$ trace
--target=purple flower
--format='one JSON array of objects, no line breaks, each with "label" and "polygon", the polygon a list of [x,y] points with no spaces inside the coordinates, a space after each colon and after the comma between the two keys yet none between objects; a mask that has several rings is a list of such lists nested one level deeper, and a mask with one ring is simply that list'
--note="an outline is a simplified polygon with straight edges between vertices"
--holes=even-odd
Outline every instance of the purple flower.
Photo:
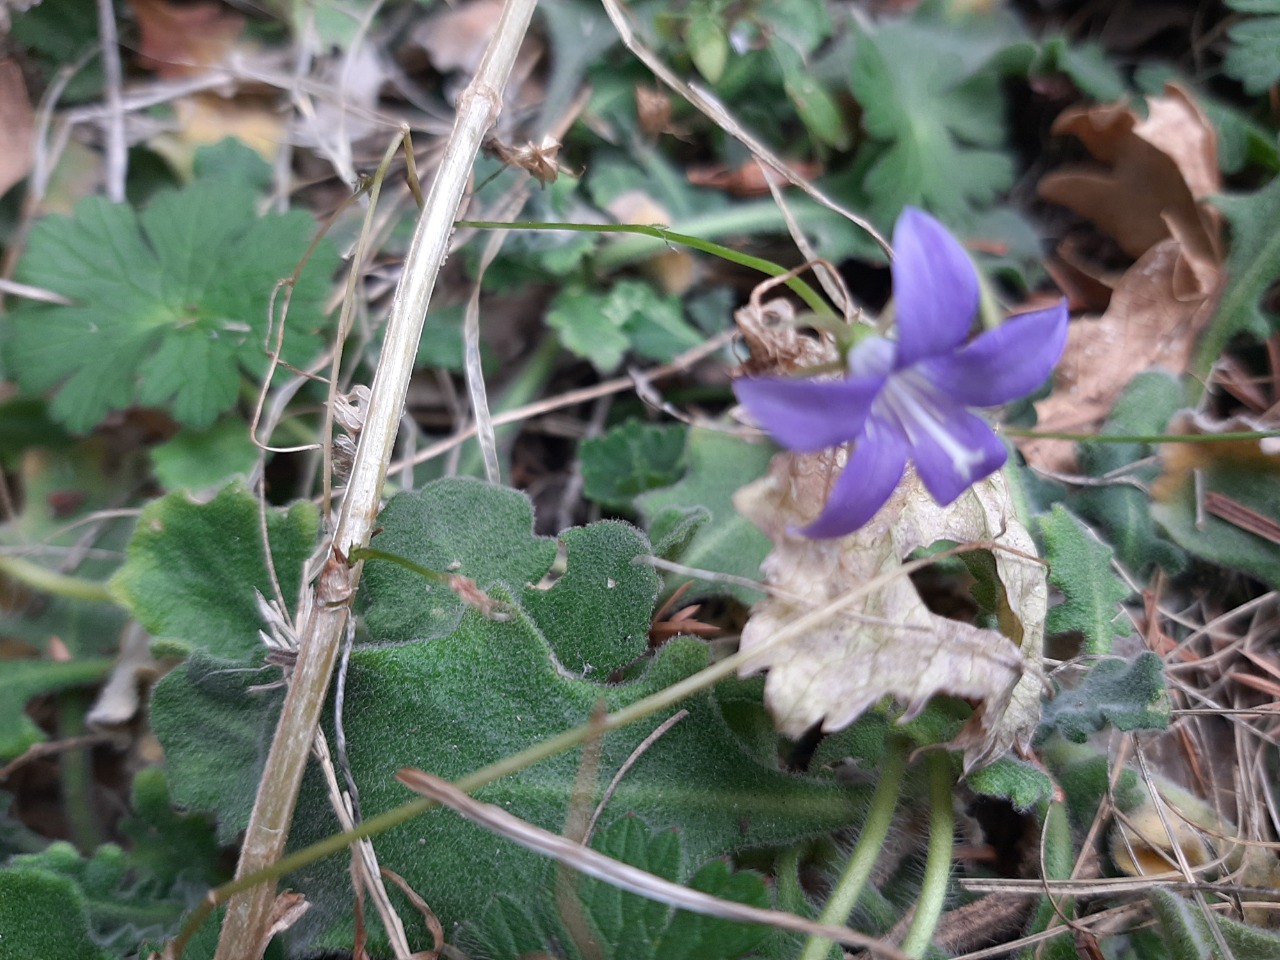
[{"label": "purple flower", "polygon": [[957,241],[935,220],[918,209],[905,208],[894,229],[892,270],[897,340],[867,337],[848,354],[848,374],[841,380],[744,378],[734,382],[735,393],[748,412],[781,445],[797,452],[813,452],[850,442],[854,446],[820,516],[800,532],[815,539],[842,536],[863,526],[885,503],[900,480],[911,458],[925,487],[940,505],[949,504],[972,484],[1001,468],[1007,451],[986,422],[967,408],[998,406],[1031,393],[1045,381],[1065,346],[1068,316],[1065,301],[1048,309],[1020,315],[966,342],[979,303],[979,286],[975,268]]}]

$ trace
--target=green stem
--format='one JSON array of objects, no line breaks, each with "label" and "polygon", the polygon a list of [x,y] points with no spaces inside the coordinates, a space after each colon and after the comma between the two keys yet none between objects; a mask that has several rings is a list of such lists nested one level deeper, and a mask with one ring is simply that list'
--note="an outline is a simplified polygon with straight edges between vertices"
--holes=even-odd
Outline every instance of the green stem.
[{"label": "green stem", "polygon": [[[596,269],[606,272],[661,251],[663,246],[678,243],[775,277],[787,273],[788,269],[768,260],[743,253],[701,237],[657,226],[620,224],[588,224],[545,222],[464,221],[456,225],[479,229],[512,229],[633,234],[640,243],[622,241],[606,248],[596,259]],[[817,291],[799,277],[792,277],[786,283],[816,314],[834,316],[832,309]],[[749,228],[741,225],[738,218],[724,217],[725,223],[711,218],[689,222],[686,227],[703,233],[738,232]],[[623,250],[622,257],[608,255]]]},{"label": "green stem", "polygon": [[115,603],[115,598],[104,583],[66,575],[48,569],[19,557],[10,555],[0,555],[0,573],[5,575],[41,593],[63,597],[75,600]]},{"label": "green stem", "polygon": [[1034,439],[1054,439],[1080,442],[1117,443],[1145,443],[1149,444],[1172,443],[1205,443],[1258,440],[1276,437],[1280,437],[1280,431],[1245,431],[1210,434],[1103,435],[1048,431],[1041,431],[1005,426],[1000,430],[1007,435]]},{"label": "green stem", "polygon": [[[102,842],[102,832],[94,811],[90,747],[62,751],[58,758],[63,808],[69,825],[72,842],[84,855],[90,855]],[[68,740],[86,733],[85,715],[90,703],[83,692],[65,692],[57,696],[58,726],[59,736]]]},{"label": "green stem", "polygon": [[[887,744],[883,768],[858,840],[844,871],[821,914],[819,922],[835,926],[843,926],[857,904],[863,888],[871,873],[884,843],[900,793],[909,745],[903,738],[891,737]],[[799,960],[823,960],[834,945],[832,940],[814,936],[807,941]]]},{"label": "green stem", "polygon": [[936,749],[926,755],[931,811],[930,816],[930,834],[924,878],[914,918],[902,949],[910,957],[923,958],[930,946],[934,932],[942,913],[951,869],[954,837],[953,780],[950,759],[946,753]]},{"label": "green stem", "polygon": [[807,916],[807,901],[799,879],[799,873],[802,845],[797,843],[783,851],[778,857],[774,870],[776,889],[775,897],[777,908],[802,916]]}]

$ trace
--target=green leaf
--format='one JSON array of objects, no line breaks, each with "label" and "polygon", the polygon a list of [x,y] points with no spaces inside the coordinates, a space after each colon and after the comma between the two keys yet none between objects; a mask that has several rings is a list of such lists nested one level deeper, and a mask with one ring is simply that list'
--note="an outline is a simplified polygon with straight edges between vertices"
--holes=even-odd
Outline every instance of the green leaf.
[{"label": "green leaf", "polygon": [[[658,934],[667,924],[670,910],[665,904],[627,892],[601,881],[583,878],[578,887],[584,912],[594,927],[609,960],[622,956],[638,959],[651,954],[652,945]],[[591,846],[604,854],[673,882],[681,881],[682,867],[681,845],[678,833],[670,828],[652,833],[636,816],[623,816],[597,835]]]},{"label": "green leaf", "polygon": [[[1152,505],[1151,514],[1176,543],[1193,555],[1229,568],[1241,571],[1274,587],[1280,587],[1280,551],[1273,542],[1219,517],[1197,509],[1198,497],[1192,471],[1188,470],[1175,482],[1162,485],[1161,499]],[[1265,517],[1280,517],[1280,487],[1273,468],[1251,462],[1255,457],[1239,455],[1240,447],[1236,445],[1235,452],[1222,451],[1198,468],[1202,490],[1220,494]]]},{"label": "green leaf", "polygon": [[1242,83],[1246,92],[1253,95],[1263,94],[1280,80],[1280,0],[1227,0],[1227,6],[1239,13],[1258,15],[1234,22],[1227,28],[1227,36],[1232,45],[1228,50],[1223,62],[1223,72]]},{"label": "green leaf", "polygon": [[802,56],[809,56],[833,33],[831,8],[821,0],[758,0],[752,6],[756,20],[772,35],[784,41]]},{"label": "green leaf", "polygon": [[972,790],[981,795],[1008,799],[1019,812],[1029,810],[1053,798],[1056,786],[1043,769],[1013,757],[1004,757],[987,766],[970,773],[965,780]]},{"label": "green leaf", "polygon": [[56,957],[60,960],[107,960],[109,954],[94,943],[91,937],[84,899],[75,883],[67,877],[39,868],[10,866],[0,871],[0,925],[5,953],[15,958]]},{"label": "green leaf", "polygon": [[[687,538],[677,558],[685,565],[758,579],[759,566],[771,548],[768,538],[734,509],[732,498],[735,491],[763,474],[774,451],[768,445],[749,442],[717,430],[695,427],[689,429],[685,454],[690,466],[684,478],[672,486],[646,493],[635,500],[653,542],[658,543],[682,528]],[[694,585],[693,595],[705,595],[711,592],[728,593],[749,602],[759,597],[745,588],[732,585]],[[684,580],[677,578],[667,584],[669,591]],[[699,524],[693,529],[688,528],[691,520]]]},{"label": "green leaf", "polygon": [[215,144],[198,148],[195,153],[193,169],[196,177],[201,180],[218,180],[252,186],[261,193],[270,187],[273,174],[271,167],[257,152],[233,137],[228,136]]},{"label": "green leaf", "polygon": [[[1176,573],[1185,566],[1185,555],[1159,534],[1151,513],[1150,495],[1145,490],[1131,484],[1116,484],[1083,489],[1071,499],[1071,508],[1084,519],[1098,525],[1126,568],[1139,574],[1153,564]],[[1163,433],[1174,413],[1182,406],[1183,388],[1176,378],[1160,371],[1151,371],[1135,376],[1116,403],[1101,431],[1102,435],[1150,435]],[[1085,442],[1078,446],[1078,457],[1082,470],[1090,476],[1100,478],[1119,473],[1149,485],[1160,471],[1155,463],[1129,470],[1130,465],[1149,459],[1154,451],[1149,444],[1129,443]]]},{"label": "green leaf", "polygon": [[[403,557],[429,569],[470,578],[485,592],[500,583],[515,591],[540,580],[554,561],[557,550],[554,538],[532,536],[533,510],[527,495],[474,480],[432,483],[415,494],[401,493],[391,499],[378,517],[383,532],[372,542],[381,550]],[[366,618],[369,634],[381,644],[444,636],[455,630],[468,607],[453,593],[440,584],[426,582],[418,574],[394,564],[377,560],[366,563],[361,594],[368,604]]]},{"label": "green leaf", "polygon": [[1169,723],[1171,706],[1164,679],[1163,663],[1159,656],[1148,651],[1131,661],[1108,659],[1098,661],[1075,688],[1061,691],[1044,706],[1042,723],[1036,738],[1042,743],[1054,729],[1071,742],[1084,743],[1089,735],[1109,725],[1126,732],[1141,729],[1164,729]]},{"label": "green leaf", "polygon": [[[651,955],[657,960],[719,960],[749,955],[769,937],[769,931],[765,927],[742,924],[678,910]],[[734,871],[723,861],[715,860],[703,867],[688,884],[692,888],[726,899],[761,907],[769,907],[769,898],[764,882],[759,875],[749,871]]]},{"label": "green leaf", "polygon": [[14,397],[0,404],[0,465],[15,472],[23,452],[32,447],[52,447],[69,445],[73,440],[50,420],[44,402],[34,398]]},{"label": "green leaf", "polygon": [[37,660],[6,660],[0,672],[0,760],[18,756],[31,745],[47,739],[44,733],[24,711],[26,703],[36,696],[67,689],[94,685],[106,676],[113,663],[110,659],[93,658],[65,661]]},{"label": "green leaf", "polygon": [[858,34],[852,65],[852,89],[862,107],[864,130],[882,148],[864,178],[863,188],[870,201],[873,221],[891,223],[906,203],[930,208],[944,221],[963,223],[978,209],[987,206],[1013,183],[1013,163],[1003,148],[1005,137],[1000,76],[983,61],[997,50],[1002,39],[994,34],[931,29],[915,21],[888,22]]},{"label": "green leaf", "polygon": [[[453,563],[503,605],[506,619],[487,619],[475,608],[451,609],[455,596],[423,601],[440,590],[393,563],[369,560],[364,573],[371,644],[353,650],[347,677],[344,728],[366,819],[411,799],[392,776],[400,766],[415,766],[454,780],[588,719],[598,702],[615,711],[706,666],[709,649],[701,641],[681,637],[665,644],[640,678],[615,685],[593,681],[641,649],[656,587],[652,569],[632,562],[647,552],[643,536],[613,521],[564,533],[568,568],[550,591],[537,587],[555,559],[555,541],[532,536],[529,503],[521,494],[473,481],[447,479],[393,499],[379,519],[379,546],[443,571]],[[728,728],[711,693],[684,701],[690,713],[645,751],[623,779],[605,811],[610,818],[631,811],[658,830],[678,825],[690,862],[703,862],[744,846],[784,843],[858,819],[867,799],[865,793],[775,770],[755,762]],[[176,802],[220,814],[219,834],[234,833],[247,811],[252,782],[269,733],[274,694],[249,691],[266,677],[194,656],[158,684],[152,704],[153,724],[165,748]],[[379,858],[425,897],[446,927],[485,919],[491,899],[505,895],[537,920],[555,914],[549,862],[442,811],[435,811],[378,837]],[[547,829],[562,829],[579,763],[577,751],[556,756],[492,784],[477,795]],[[351,947],[349,874],[345,855],[297,871],[289,881],[315,904],[296,932],[298,943]],[[291,843],[298,848],[337,829],[323,784],[313,771],[304,782]],[[600,788],[673,708],[604,737]],[[566,664],[584,661],[600,666],[583,679]]]},{"label": "green leaf", "polygon": [[797,51],[780,37],[775,37],[770,47],[781,67],[785,91],[806,127],[816,139],[837,149],[845,149],[849,146],[850,135],[843,116],[834,98],[819,82]]},{"label": "green leaf", "polygon": [[729,41],[724,28],[721,14],[709,6],[694,15],[686,28],[685,39],[691,59],[701,75],[712,85],[717,84],[723,75],[729,52]]},{"label": "green leaf", "polygon": [[1129,635],[1131,628],[1123,618],[1120,606],[1130,595],[1130,588],[1111,570],[1113,551],[1088,527],[1061,505],[1055,505],[1050,512],[1039,517],[1039,531],[1046,544],[1046,557],[1050,566],[1049,582],[1064,594],[1063,602],[1049,609],[1045,634],[1079,632],[1084,636],[1086,654],[1109,654],[1113,639]]},{"label": "green leaf", "polygon": [[267,686],[280,679],[280,670],[264,666],[256,669],[244,665],[243,661],[214,658],[198,648],[178,667],[165,676],[152,691],[150,714],[152,731],[164,746],[174,802],[184,808],[216,814],[216,842],[229,845],[246,827],[283,698],[282,690],[251,690],[255,686]]},{"label": "green leaf", "polygon": [[132,841],[128,859],[139,883],[145,883],[147,889],[157,895],[166,895],[173,891],[198,891],[217,885],[228,878],[219,861],[219,850],[211,817],[198,813],[180,812],[173,810],[166,774],[161,768],[152,767],[140,770],[133,780],[132,813],[121,822],[120,831]]},{"label": "green leaf", "polygon": [[1263,341],[1277,325],[1277,315],[1263,311],[1262,303],[1270,286],[1280,274],[1280,234],[1273,227],[1280,218],[1280,177],[1274,177],[1268,185],[1251,195],[1225,195],[1215,198],[1214,202],[1228,219],[1231,229],[1231,250],[1225,266],[1226,282],[1214,318],[1202,337],[1192,371],[1203,380],[1231,339],[1244,332]]},{"label": "green leaf", "polygon": [[649,285],[640,281],[624,280],[617,283],[605,294],[586,293],[579,288],[567,288],[556,296],[547,314],[547,325],[558,331],[566,349],[590,361],[604,374],[615,370],[629,350],[648,358],[665,361],[700,342],[703,337],[684,319],[678,298],[660,294]]},{"label": "green leaf", "polygon": [[236,417],[228,417],[206,431],[182,430],[165,443],[152,448],[150,454],[157,479],[169,490],[201,490],[218,484],[235,474],[248,474],[253,468],[260,453],[250,437],[248,424]]},{"label": "green leaf", "polygon": [[[607,960],[728,960],[756,949],[768,936],[767,928],[720,920],[684,911],[673,911],[666,905],[622,891],[601,881],[585,879],[578,885],[584,913],[594,928]],[[591,845],[604,854],[674,882],[685,881],[681,839],[678,830],[652,831],[635,816],[624,816],[599,833]],[[702,868],[688,885],[696,890],[762,907],[770,906],[762,878],[751,872],[734,873],[723,861],[713,861]]]},{"label": "green leaf", "polygon": [[[118,568],[122,552],[136,524],[132,516],[93,517],[94,512],[129,505],[143,481],[140,457],[121,457],[118,451],[110,452],[103,438],[82,439],[66,444],[55,430],[53,447],[28,449],[21,462],[22,507],[18,514],[0,527],[0,543],[9,553],[24,554],[61,574],[67,574],[91,584],[102,584]],[[0,606],[0,634],[25,641],[37,649],[49,652],[52,637],[57,637],[76,659],[114,654],[127,614],[116,604],[86,601],[75,595],[19,595],[20,603]]]},{"label": "green leaf", "polygon": [[633,510],[636,495],[677,482],[683,470],[685,430],[682,426],[646,424],[636,420],[628,420],[600,437],[586,439],[579,445],[585,497],[602,505],[616,510]]},{"label": "green leaf", "polygon": [[[175,651],[200,649],[215,656],[243,661],[257,659],[265,650],[257,632],[265,628],[254,591],[269,599],[275,596],[262,540],[258,501],[240,482],[226,486],[211,502],[200,504],[177,492],[150,503],[141,514],[125,563],[110,583],[113,592],[152,635],[177,642]],[[282,596],[291,604],[296,600],[304,563],[314,547],[319,514],[314,506],[303,501],[286,510],[267,510],[266,528]]]},{"label": "green leaf", "polygon": [[[156,887],[120,847],[114,844],[104,844],[86,859],[69,843],[58,840],[39,853],[14,857],[10,862],[12,868],[38,870],[71,882],[76,892],[75,900],[82,904],[94,942],[113,945],[117,956],[135,956],[140,940],[149,937],[163,937],[173,933],[184,906],[189,906],[201,898],[201,889],[188,889],[188,903],[169,897],[170,890]],[[4,946],[9,948],[8,929],[0,926],[5,935]],[[36,956],[57,955],[40,952]]]},{"label": "green leaf", "polygon": [[[160,192],[141,214],[94,196],[79,202],[72,217],[50,216],[35,227],[17,271],[17,279],[61,293],[75,302],[69,306],[25,304],[9,313],[4,359],[26,391],[57,390],[50,409],[54,418],[76,432],[88,431],[110,412],[138,404],[165,407],[181,424],[204,429],[237,401],[241,375],[263,376],[267,362],[264,350],[268,305],[277,281],[293,274],[316,229],[308,213],[256,216],[254,189],[226,181],[199,181],[182,190]],[[295,287],[290,303],[283,358],[303,366],[319,346],[314,330],[323,322],[322,308],[337,257],[332,245],[322,241]]]},{"label": "green leaf", "polygon": [[1127,89],[1122,74],[1114,62],[1109,59],[1105,50],[1100,44],[1091,42],[1071,44],[1066,37],[1060,36],[1045,40],[1042,52],[1042,61],[1036,66],[1040,72],[1062,71],[1082,93],[1099,102],[1107,102],[1119,99],[1125,95]]},{"label": "green leaf", "polygon": [[1214,922],[1235,960],[1271,960],[1280,955],[1280,936],[1269,931],[1247,926],[1229,918],[1207,911],[1184,898],[1159,888],[1153,888],[1148,894],[1156,917],[1165,935],[1164,940],[1170,960],[1200,960],[1221,955],[1209,923]]}]

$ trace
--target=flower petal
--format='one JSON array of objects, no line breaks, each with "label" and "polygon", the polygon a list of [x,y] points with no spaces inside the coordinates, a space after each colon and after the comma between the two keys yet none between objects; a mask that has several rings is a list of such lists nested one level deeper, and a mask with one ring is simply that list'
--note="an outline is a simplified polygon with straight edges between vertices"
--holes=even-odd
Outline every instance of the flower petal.
[{"label": "flower petal", "polygon": [[812,452],[851,441],[861,433],[873,400],[883,385],[885,379],[877,377],[847,377],[840,380],[823,381],[779,378],[743,378],[733,382],[734,393],[750,414],[782,447],[802,452]]},{"label": "flower petal", "polygon": [[929,381],[954,400],[967,406],[987,407],[1007,403],[1031,393],[1045,381],[1060,357],[1067,339],[1068,311],[1065,300],[1054,307],[1013,317],[998,327],[982,334],[953,354],[933,358],[920,363],[919,369]]},{"label": "flower petal", "polygon": [[1007,456],[1006,449],[985,421],[957,405],[946,410],[944,419],[937,424],[940,429],[925,431],[913,437],[912,454],[919,475],[926,488],[938,503],[944,506],[952,502],[969,486],[1003,466]]},{"label": "flower petal", "polygon": [[936,219],[917,209],[906,207],[896,223],[893,238],[894,258],[891,266],[898,344],[898,369],[906,367],[928,357],[949,352],[965,340],[978,307],[979,291],[976,269],[958,242]]},{"label": "flower petal", "polygon": [[896,430],[885,426],[874,418],[867,421],[867,430],[858,440],[845,467],[836,481],[823,512],[809,525],[800,531],[804,535],[815,539],[839,537],[851,533],[867,523],[886,502],[901,478],[905,468],[907,448],[904,440]]}]

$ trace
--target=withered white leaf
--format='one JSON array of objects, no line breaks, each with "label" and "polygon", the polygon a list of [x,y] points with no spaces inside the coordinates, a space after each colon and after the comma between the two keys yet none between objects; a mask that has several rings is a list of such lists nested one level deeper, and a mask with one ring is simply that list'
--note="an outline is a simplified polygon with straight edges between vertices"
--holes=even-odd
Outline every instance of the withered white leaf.
[{"label": "withered white leaf", "polygon": [[902,566],[912,552],[942,541],[961,543],[992,541],[1024,555],[992,550],[1002,594],[998,599],[1000,630],[984,629],[929,612],[908,576],[892,577],[884,587],[854,601],[823,625],[764,654],[747,671],[768,668],[765,701],[782,733],[796,737],[820,721],[828,733],[847,726],[888,694],[905,707],[904,720],[917,715],[935,694],[944,693],[969,700],[976,710],[953,745],[964,750],[966,771],[993,761],[1013,746],[1026,750],[1038,722],[1042,683],[1041,658],[1048,589],[1045,566],[1036,560],[1035,544],[1017,518],[1001,472],[977,483],[947,508],[936,504],[910,469],[887,504],[861,530],[840,539],[812,540],[791,532],[809,523],[820,511],[843,454],[777,454],[766,477],[737,492],[735,506],[776,544],[761,567],[766,581],[789,599],[771,596],[755,606],[740,640],[744,652],[764,645],[790,621]]}]

